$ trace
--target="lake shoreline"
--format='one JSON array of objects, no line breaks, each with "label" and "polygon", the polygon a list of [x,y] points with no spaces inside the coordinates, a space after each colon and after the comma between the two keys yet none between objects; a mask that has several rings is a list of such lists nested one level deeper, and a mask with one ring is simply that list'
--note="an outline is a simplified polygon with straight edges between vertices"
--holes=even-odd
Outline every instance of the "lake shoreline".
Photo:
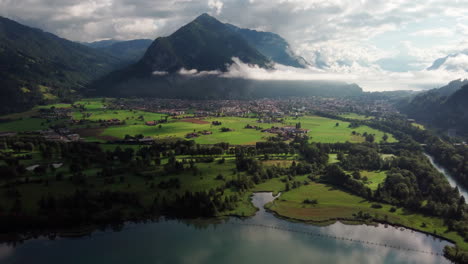
[{"label": "lake shoreline", "polygon": [[103,231],[120,232],[126,226],[133,224],[147,224],[156,223],[160,221],[177,220],[197,221],[198,220],[209,221],[211,225],[219,221],[224,221],[230,218],[245,220],[254,217],[261,209],[277,218],[283,220],[293,223],[302,223],[313,226],[324,227],[332,225],[339,222],[345,225],[355,225],[376,226],[379,224],[388,225],[397,228],[403,228],[442,240],[456,245],[454,241],[439,235],[420,230],[403,225],[380,220],[364,221],[356,219],[346,218],[332,218],[321,221],[305,220],[295,218],[280,214],[273,210],[269,209],[267,205],[272,202],[282,194],[280,192],[275,195],[270,191],[258,191],[250,195],[252,205],[255,194],[266,193],[270,193],[274,199],[270,202],[263,204],[261,208],[254,205],[256,209],[255,214],[246,216],[242,215],[232,214],[214,217],[204,218],[197,217],[195,218],[184,218],[159,215],[155,215],[151,217],[143,217],[120,222],[109,223],[104,226],[100,226],[92,224],[68,228],[37,230],[26,231],[22,233],[6,233],[0,234],[0,244],[6,244],[19,245],[30,240],[41,239],[55,240],[60,239],[68,239],[90,237],[96,232]]}]

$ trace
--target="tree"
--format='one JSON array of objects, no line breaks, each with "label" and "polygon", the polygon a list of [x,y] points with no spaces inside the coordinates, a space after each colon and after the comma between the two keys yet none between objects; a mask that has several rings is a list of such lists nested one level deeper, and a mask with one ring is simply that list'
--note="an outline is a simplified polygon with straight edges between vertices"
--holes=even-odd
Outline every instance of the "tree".
[{"label": "tree", "polygon": [[353,178],[357,180],[361,179],[361,175],[359,171],[354,171],[352,174]]},{"label": "tree", "polygon": [[384,142],[385,140],[385,143],[388,139],[389,138],[387,134],[385,133],[382,138]]}]

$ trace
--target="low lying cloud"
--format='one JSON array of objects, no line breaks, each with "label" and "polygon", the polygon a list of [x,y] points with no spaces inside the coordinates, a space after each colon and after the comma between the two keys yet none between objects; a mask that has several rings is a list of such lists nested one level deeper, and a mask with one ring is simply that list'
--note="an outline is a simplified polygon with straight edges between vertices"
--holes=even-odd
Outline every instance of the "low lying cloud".
[{"label": "low lying cloud", "polygon": [[168,75],[168,72],[166,71],[153,71],[153,72],[152,74],[156,76],[163,76]]},{"label": "low lying cloud", "polygon": [[183,68],[178,71],[178,74],[185,76],[196,77],[200,77],[210,75],[220,75],[222,74],[221,71],[199,71],[196,69],[192,69],[188,70],[188,69]]},{"label": "low lying cloud", "polygon": [[228,72],[212,71],[203,71],[183,69],[179,71],[180,75],[198,77],[196,76],[216,75],[226,78],[239,78],[257,80],[275,80],[280,81],[284,80],[299,81],[340,81],[348,83],[355,83],[362,87],[365,91],[384,91],[407,90],[418,90],[436,88],[444,85],[453,80],[458,79],[466,78],[466,71],[449,71],[445,69],[441,69],[433,71],[424,70],[420,71],[398,72],[393,72],[385,71],[377,67],[364,67],[355,64],[339,69],[334,68],[334,72],[327,71],[311,67],[304,69],[297,68],[276,64],[274,69],[265,69],[258,66],[244,63],[239,58],[232,58],[233,62],[228,68]]},{"label": "low lying cloud", "polygon": [[461,53],[454,56],[449,56],[441,67],[446,70],[450,70],[451,71],[456,70],[460,71],[464,70],[468,70],[468,55]]}]

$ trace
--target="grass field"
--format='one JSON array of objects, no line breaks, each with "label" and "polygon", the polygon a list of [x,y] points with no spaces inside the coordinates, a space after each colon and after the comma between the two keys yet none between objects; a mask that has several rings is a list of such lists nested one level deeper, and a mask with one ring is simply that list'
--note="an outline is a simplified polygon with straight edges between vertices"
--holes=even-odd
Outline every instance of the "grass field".
[{"label": "grass field", "polygon": [[[290,126],[300,122],[302,127],[310,130],[308,134],[312,142],[331,143],[348,141],[354,143],[364,142],[364,137],[352,135],[352,131],[362,134],[366,132],[369,134],[375,134],[375,142],[381,142],[384,134],[383,132],[366,126],[361,126],[357,128],[350,128],[347,126],[351,123],[322,117],[314,116],[304,116],[306,117],[294,118],[287,118],[286,121]],[[396,142],[397,140],[393,136],[389,134],[388,142]],[[339,126],[336,126],[337,122]]]},{"label": "grass field", "polygon": [[331,164],[338,163],[340,162],[337,157],[337,154],[329,154],[329,158],[328,163]]},{"label": "grass field", "polygon": [[[281,178],[275,178],[271,179],[259,184],[254,187],[253,192],[273,192],[275,196],[277,193],[285,191],[286,187],[286,183],[281,180],[285,177]],[[307,175],[301,175],[299,176],[295,176],[295,180],[303,182],[301,181],[307,180]]]},{"label": "grass field", "polygon": [[[257,120],[251,118],[229,117],[223,117],[217,118],[211,117],[201,120],[207,122],[204,124],[200,124],[177,120],[170,120],[167,124],[162,124],[161,129],[157,126],[147,126],[143,124],[135,125],[130,125],[110,127],[104,130],[101,136],[107,136],[119,138],[123,138],[127,134],[131,135],[142,134],[146,136],[150,136],[156,138],[166,138],[170,137],[177,138],[184,138],[186,134],[205,130],[213,132],[211,135],[201,135],[193,140],[200,144],[213,144],[223,142],[229,142],[230,144],[239,145],[254,144],[259,141],[265,141],[267,137],[273,135],[266,133],[262,133],[261,131],[252,129],[245,129],[246,124],[255,125]],[[226,132],[221,132],[220,127],[226,127],[231,129],[234,131]],[[222,122],[222,125],[218,126],[211,125],[211,121],[218,121]],[[279,124],[269,124],[266,128],[274,125],[278,126]]]},{"label": "grass field", "polygon": [[361,178],[366,177],[369,179],[363,183],[371,189],[371,190],[375,190],[377,189],[379,184],[381,184],[385,181],[387,174],[386,176],[386,171],[361,171]]},{"label": "grass field", "polygon": [[340,114],[339,116],[343,118],[358,120],[369,120],[375,118],[371,116],[360,115],[355,113],[347,113],[345,114]]},{"label": "grass field", "polygon": [[[384,133],[366,126],[361,126],[357,128],[349,128],[349,123],[317,116],[306,116],[298,118],[286,117],[284,124],[276,123],[269,124],[257,123],[257,118],[227,117],[211,117],[203,119],[195,119],[175,120],[168,117],[168,123],[155,126],[146,126],[145,121],[156,121],[164,119],[167,115],[136,110],[113,110],[106,108],[105,99],[85,99],[74,103],[75,106],[83,106],[83,111],[79,107],[73,108],[71,104],[57,104],[37,107],[30,111],[0,117],[0,119],[11,119],[12,121],[0,123],[0,132],[18,132],[33,131],[47,128],[52,124],[59,122],[65,123],[66,120],[48,123],[43,119],[30,117],[38,114],[38,108],[72,108],[72,119],[93,121],[117,119],[126,123],[122,125],[101,127],[99,123],[86,123],[82,125],[70,125],[70,129],[75,129],[85,140],[103,142],[107,140],[123,139],[127,135],[142,135],[160,139],[183,138],[189,133],[207,130],[213,133],[209,135],[202,135],[192,139],[201,144],[213,144],[223,142],[228,142],[234,145],[248,145],[263,141],[274,134],[264,133],[259,130],[245,128],[246,125],[258,126],[266,129],[274,126],[279,127],[288,125],[293,126],[300,121],[302,128],[310,129],[309,136],[311,142],[331,143],[348,141],[356,143],[364,141],[364,137],[357,135],[352,135],[353,131],[361,134],[365,132],[376,135],[376,143],[381,141]],[[212,126],[211,121],[218,121],[223,124],[219,126]],[[227,127],[233,131],[221,132],[220,127]],[[389,135],[388,142],[397,142],[393,136]],[[349,116],[359,117],[356,113]]]},{"label": "grass field", "polygon": [[[277,199],[271,203],[267,204],[267,208],[282,216],[308,222],[316,223],[334,221],[337,219],[345,219],[352,220],[356,218],[352,215],[361,211],[369,214],[375,219],[380,219],[395,224],[401,225],[431,233],[435,232],[440,235],[454,241],[463,248],[467,249],[468,245],[459,235],[452,231],[448,231],[442,219],[438,218],[424,216],[420,214],[412,213],[398,207],[394,213],[390,212],[391,205],[381,204],[382,208],[378,209],[372,208],[372,203],[360,197],[348,193],[329,185],[317,183],[312,183],[284,193]],[[315,205],[307,205],[302,202],[306,199],[316,199],[319,203]]]},{"label": "grass field", "polygon": [[411,123],[411,125],[418,128],[422,130],[425,130],[426,129],[424,125],[417,123]]},{"label": "grass field", "polygon": [[45,120],[38,118],[25,118],[7,122],[0,122],[0,131],[3,132],[19,132],[32,131],[46,129],[48,128],[49,124],[46,123]]}]

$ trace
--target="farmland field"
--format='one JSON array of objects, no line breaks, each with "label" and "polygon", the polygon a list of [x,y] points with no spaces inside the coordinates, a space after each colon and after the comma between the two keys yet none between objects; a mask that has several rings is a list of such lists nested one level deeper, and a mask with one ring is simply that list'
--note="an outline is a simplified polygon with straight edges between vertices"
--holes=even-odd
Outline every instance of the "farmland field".
[{"label": "farmland field", "polygon": [[[39,106],[32,110],[27,112],[0,117],[5,121],[0,123],[0,132],[21,132],[47,129],[50,125],[57,124],[65,125],[79,134],[87,141],[104,142],[108,140],[121,140],[127,135],[133,136],[140,135],[157,139],[168,139],[185,138],[188,133],[198,133],[200,136],[189,138],[200,144],[214,144],[222,142],[227,142],[234,145],[250,145],[260,141],[265,141],[274,134],[261,132],[261,129],[245,129],[246,125],[256,126],[265,129],[273,127],[292,126],[300,123],[302,128],[309,130],[308,136],[311,142],[331,143],[348,141],[354,143],[364,142],[365,138],[361,134],[374,134],[376,143],[381,141],[384,133],[366,126],[360,126],[356,128],[350,128],[347,122],[316,116],[305,116],[297,118],[285,117],[283,123],[258,123],[256,118],[232,117],[220,117],[190,118],[191,114],[178,119],[174,119],[164,114],[148,112],[137,110],[120,110],[108,109],[105,103],[106,99],[84,99],[75,103],[73,108],[71,104],[55,104],[44,106]],[[70,109],[72,120],[81,120],[86,123],[72,125],[67,123],[67,120],[50,120],[32,117],[38,115],[40,109],[49,109],[52,107]],[[117,125],[101,125],[107,120],[118,120],[123,124]],[[152,126],[148,126],[144,122],[166,120],[168,121]],[[392,135],[388,135],[388,142],[397,142]],[[230,128],[229,132],[221,132],[221,127]],[[222,123],[217,126],[211,124],[214,120]],[[200,132],[208,131],[205,136]]]},{"label": "farmland field", "polygon": [[[365,140],[362,136],[352,135],[353,130],[354,132],[362,134],[366,132],[369,134],[375,134],[375,141],[378,142],[382,141],[384,133],[375,129],[365,126],[360,126],[356,128],[350,128],[349,125],[351,123],[317,116],[304,116],[306,117],[294,118],[287,118],[286,123],[291,125],[300,122],[302,127],[311,131],[308,134],[311,139],[311,142],[332,143],[339,142],[344,142],[348,141],[353,143],[364,142]],[[391,135],[389,135],[388,142],[396,142],[396,139]]]},{"label": "farmland field", "polygon": [[[367,213],[376,219],[378,218],[383,220],[429,232],[436,232],[444,236],[457,242],[464,247],[468,246],[457,233],[448,230],[442,219],[427,216],[407,211],[401,208],[396,208],[396,212],[390,212],[391,205],[381,204],[382,208],[373,208],[373,203],[358,196],[353,195],[332,186],[313,182],[308,184],[284,193],[277,199],[271,203],[267,204],[267,208],[282,216],[294,219],[318,224],[322,222],[327,223],[334,222],[338,219],[346,219],[353,220],[360,211],[364,214]],[[318,204],[312,205],[302,203],[307,199],[316,199]]]},{"label": "farmland field", "polygon": [[360,115],[355,113],[347,113],[345,114],[341,114],[338,116],[345,118],[357,120],[369,120],[375,118],[371,116]]},{"label": "farmland field", "polygon": [[377,189],[379,184],[381,184],[385,181],[386,177],[386,171],[361,171],[361,176],[362,178],[366,177],[368,179],[364,184],[368,186],[371,190],[375,190]]},{"label": "farmland field", "polygon": [[[109,127],[102,132],[101,136],[105,136],[119,138],[123,138],[126,134],[133,135],[140,134],[157,138],[163,138],[170,137],[183,138],[188,133],[196,132],[206,130],[213,133],[210,135],[202,135],[194,139],[197,143],[204,144],[213,144],[223,142],[227,142],[237,145],[243,145],[254,144],[259,141],[266,141],[267,138],[274,135],[267,133],[263,133],[259,130],[244,128],[248,124],[254,126],[254,125],[266,128],[273,126],[293,125],[300,122],[302,127],[310,130],[308,134],[311,142],[333,143],[338,142],[364,142],[363,136],[352,135],[352,132],[374,134],[376,137],[376,141],[381,141],[384,133],[366,126],[362,126],[357,128],[348,128],[349,123],[316,116],[308,116],[295,119],[286,117],[285,124],[274,123],[272,124],[258,124],[255,119],[250,118],[232,117],[211,117],[202,119],[210,124],[198,124],[189,122],[177,121],[170,121],[166,124],[162,124],[161,127],[147,126],[143,124]],[[221,132],[219,127],[226,127],[233,130],[229,132]],[[223,124],[219,126],[211,125],[211,121],[218,121]],[[390,134],[387,142],[396,142],[395,138]],[[339,123],[338,128],[335,123]]]}]

